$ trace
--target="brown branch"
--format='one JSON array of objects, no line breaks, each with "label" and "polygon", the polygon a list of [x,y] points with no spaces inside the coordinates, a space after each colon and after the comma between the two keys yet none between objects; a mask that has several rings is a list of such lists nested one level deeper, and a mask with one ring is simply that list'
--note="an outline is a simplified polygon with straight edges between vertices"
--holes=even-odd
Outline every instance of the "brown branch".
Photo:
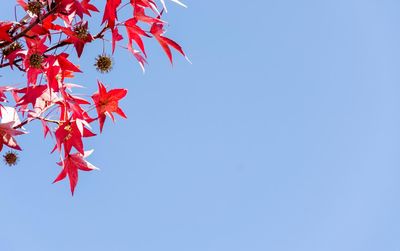
[{"label": "brown branch", "polygon": [[[70,44],[64,40],[56,44],[51,47],[50,47],[45,51],[46,53],[52,51],[56,49]],[[98,39],[102,39],[104,36],[104,34],[108,29],[109,31],[109,27],[107,26],[106,25],[103,29],[94,36],[93,35],[94,40]],[[11,63],[10,62],[6,63],[0,64],[0,68],[3,68],[11,65]],[[20,58],[15,60],[14,61],[14,65],[17,63],[21,62],[23,60]],[[1,49],[1,44],[0,47]]]},{"label": "brown branch", "polygon": [[63,122],[61,121],[48,119],[40,117],[36,117],[38,118],[33,118],[24,120],[24,121],[17,125],[13,127],[13,129],[17,129],[21,128],[31,122],[38,119],[41,120],[51,123],[54,123],[58,125]]},{"label": "brown branch", "polygon": [[[11,65],[11,64],[9,61],[8,63],[4,63],[0,65],[0,68],[3,68]],[[23,61],[22,60],[22,59],[18,59],[13,62],[16,63]]]},{"label": "brown branch", "polygon": [[12,64],[17,67],[20,71],[25,72],[27,71],[20,65],[19,65],[15,62]]},{"label": "brown branch", "polygon": [[103,38],[104,36],[104,34],[109,28],[110,27],[106,26],[96,35],[92,37],[95,39]]},{"label": "brown branch", "polygon": [[29,19],[29,15],[27,14],[9,31],[11,35],[15,35],[13,34],[21,27],[26,24],[27,24],[27,23]]},{"label": "brown branch", "polygon": [[55,7],[49,11],[42,16],[37,17],[35,21],[33,22],[23,30],[22,31],[11,38],[11,42],[7,42],[0,44],[0,49],[5,47],[23,37],[33,28],[38,24],[40,23],[55,12],[57,8],[57,6],[53,6]]},{"label": "brown branch", "polygon": [[21,128],[25,125],[29,123],[31,121],[35,119],[28,120],[27,118],[26,120],[17,125],[13,127],[13,129],[17,129]]}]

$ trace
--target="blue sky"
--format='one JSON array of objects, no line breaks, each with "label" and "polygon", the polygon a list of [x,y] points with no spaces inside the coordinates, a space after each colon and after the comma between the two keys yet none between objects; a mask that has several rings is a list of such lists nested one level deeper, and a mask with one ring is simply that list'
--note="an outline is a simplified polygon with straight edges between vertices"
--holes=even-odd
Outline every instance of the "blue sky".
[{"label": "blue sky", "polygon": [[[193,62],[193,66],[177,56],[173,69],[156,43],[149,43],[148,50],[151,54],[146,74],[142,74],[131,56],[122,50],[115,55],[115,69],[109,74],[101,77],[90,67],[93,58],[85,57],[79,63],[88,66],[87,74],[76,80],[94,91],[97,77],[111,86],[129,88],[129,95],[121,104],[129,120],[118,119],[115,125],[107,123],[103,135],[87,141],[87,145],[96,149],[90,160],[102,171],[81,174],[75,196],[71,198],[67,181],[52,186],[52,181],[59,171],[56,155],[49,155],[52,141],[43,142],[40,125],[32,125],[28,129],[32,134],[19,140],[24,149],[19,165],[14,168],[0,167],[0,251],[65,251],[69,250],[168,251],[353,251],[400,250],[400,218],[400,70],[400,2],[393,0],[347,0],[215,1],[186,1],[189,10],[171,5],[167,18],[172,23],[168,35],[181,43]],[[12,18],[12,0],[2,3],[1,17]],[[7,85],[15,76],[4,75],[0,80]],[[93,45],[89,50],[94,56],[101,50]]]}]

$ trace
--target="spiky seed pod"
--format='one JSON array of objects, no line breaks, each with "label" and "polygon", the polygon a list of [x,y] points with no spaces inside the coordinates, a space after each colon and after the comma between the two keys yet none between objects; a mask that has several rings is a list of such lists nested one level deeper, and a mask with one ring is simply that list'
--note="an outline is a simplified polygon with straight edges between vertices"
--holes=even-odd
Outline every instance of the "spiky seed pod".
[{"label": "spiky seed pod", "polygon": [[36,53],[32,54],[29,58],[29,63],[32,68],[40,69],[44,59],[43,55]]},{"label": "spiky seed pod", "polygon": [[96,61],[94,65],[99,72],[103,73],[107,73],[111,71],[112,69],[113,64],[112,59],[110,56],[106,55],[102,54],[104,55],[98,55],[98,57],[94,60]]},{"label": "spiky seed pod", "polygon": [[3,56],[7,56],[11,54],[13,52],[17,50],[19,50],[23,48],[22,44],[20,42],[16,41],[17,42],[14,42],[8,46],[6,48],[2,49],[2,54]]},{"label": "spiky seed pod", "polygon": [[3,159],[6,165],[11,166],[12,166],[16,165],[19,160],[18,153],[14,151],[9,151],[7,152],[3,155]]},{"label": "spiky seed pod", "polygon": [[74,31],[77,37],[82,40],[86,40],[88,38],[89,34],[89,32],[87,28],[85,27],[87,26],[81,25],[77,25],[74,29]]},{"label": "spiky seed pod", "polygon": [[28,4],[28,11],[33,14],[39,16],[43,7],[43,4],[38,0],[32,0],[34,1],[29,1]]}]

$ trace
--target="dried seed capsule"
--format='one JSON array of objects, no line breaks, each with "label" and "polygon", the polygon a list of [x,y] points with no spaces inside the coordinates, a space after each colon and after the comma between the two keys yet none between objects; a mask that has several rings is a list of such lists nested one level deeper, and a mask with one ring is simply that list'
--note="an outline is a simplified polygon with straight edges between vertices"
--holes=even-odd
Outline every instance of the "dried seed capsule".
[{"label": "dried seed capsule", "polygon": [[37,1],[29,1],[28,4],[28,11],[35,15],[39,16],[39,14],[40,14],[43,7],[43,5],[40,1],[36,0]]},{"label": "dried seed capsule", "polygon": [[18,153],[14,151],[9,151],[4,154],[6,155],[3,155],[3,159],[6,165],[11,166],[12,166],[16,165],[19,160]]},{"label": "dried seed capsule", "polygon": [[86,26],[81,24],[82,25],[77,25],[74,29],[74,31],[77,37],[82,40],[86,40],[88,38],[89,34],[89,32]]},{"label": "dried seed capsule", "polygon": [[43,55],[36,53],[32,54],[29,58],[29,63],[32,68],[40,69],[44,59]]},{"label": "dried seed capsule", "polygon": [[100,55],[95,59],[96,61],[94,65],[99,72],[103,73],[107,73],[111,71],[113,63],[111,57],[107,55]]}]

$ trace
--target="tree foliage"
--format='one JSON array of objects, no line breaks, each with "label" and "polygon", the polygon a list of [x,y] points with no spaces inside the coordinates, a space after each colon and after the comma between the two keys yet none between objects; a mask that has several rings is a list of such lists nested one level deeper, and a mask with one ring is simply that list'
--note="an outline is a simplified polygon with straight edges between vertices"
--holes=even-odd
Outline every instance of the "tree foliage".
[{"label": "tree foliage", "polygon": [[[100,7],[89,0],[17,0],[17,7],[25,14],[21,20],[0,22],[0,41],[1,57],[0,68],[8,68],[14,72],[21,71],[26,78],[26,86],[11,85],[0,87],[0,152],[5,146],[14,149],[5,153],[4,159],[7,164],[14,166],[18,159],[18,155],[14,150],[22,150],[15,138],[27,134],[24,127],[33,121],[40,121],[43,128],[44,137],[51,135],[55,145],[53,152],[59,152],[61,171],[54,182],[60,181],[68,177],[72,195],[78,182],[78,170],[89,171],[97,169],[85,159],[92,151],[85,150],[84,138],[96,136],[90,124],[98,122],[100,134],[107,117],[113,120],[115,115],[126,118],[125,114],[118,104],[127,94],[127,89],[109,89],[98,79],[98,91],[91,96],[91,101],[73,93],[78,86],[72,83],[75,74],[84,74],[85,67],[77,65],[73,60],[83,56],[88,45],[97,41],[108,42],[111,56],[117,47],[132,54],[144,71],[147,55],[143,38],[154,38],[161,46],[172,64],[172,49],[186,57],[180,45],[164,35],[166,22],[162,17],[166,9],[164,0],[159,3],[152,0],[130,0],[125,3],[120,0],[105,0]],[[100,73],[108,73],[113,65],[112,57],[104,51],[95,59],[95,66]],[[131,7],[131,16],[123,19],[119,18],[120,11]],[[91,16],[96,12],[100,12],[102,19],[100,24]],[[170,0],[183,6],[178,0]],[[70,56],[76,53],[76,57]]]}]

